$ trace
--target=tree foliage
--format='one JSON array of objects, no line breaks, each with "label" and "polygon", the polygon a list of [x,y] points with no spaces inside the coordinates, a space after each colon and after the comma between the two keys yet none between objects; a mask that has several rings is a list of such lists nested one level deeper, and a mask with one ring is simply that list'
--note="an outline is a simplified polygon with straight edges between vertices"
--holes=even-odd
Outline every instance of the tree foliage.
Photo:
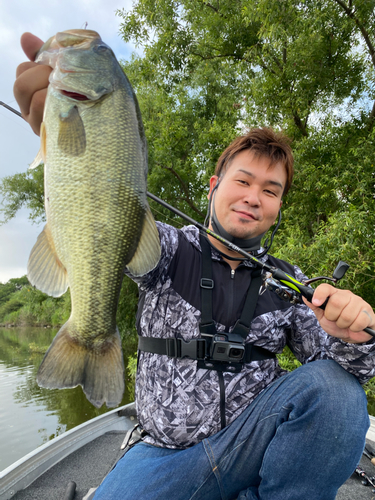
[{"label": "tree foliage", "polygon": [[[154,63],[133,55],[131,62],[123,62],[123,67],[135,90],[141,109],[149,147],[149,168],[148,187],[150,191],[196,218],[203,221],[206,209],[208,180],[214,169],[217,158],[225,147],[239,132],[238,122],[241,116],[237,101],[241,97],[230,70],[224,71],[222,80],[217,80],[215,68],[208,67],[193,73],[187,78],[173,78],[169,82]],[[152,205],[159,211],[158,218],[174,219],[171,213]]]},{"label": "tree foliage", "polygon": [[46,294],[38,290],[30,284],[26,276],[10,280],[5,284],[0,284],[0,324],[11,324],[24,325],[43,326],[47,325],[52,326],[60,326],[69,318],[71,306],[70,295],[68,291],[60,298],[50,297]]}]

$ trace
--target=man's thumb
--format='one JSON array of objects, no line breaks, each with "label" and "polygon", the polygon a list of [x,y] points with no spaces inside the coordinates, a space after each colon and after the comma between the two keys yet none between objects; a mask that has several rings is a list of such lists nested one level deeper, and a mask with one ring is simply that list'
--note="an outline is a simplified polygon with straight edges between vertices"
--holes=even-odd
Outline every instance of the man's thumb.
[{"label": "man's thumb", "polygon": [[28,58],[32,61],[34,61],[37,53],[43,44],[44,42],[39,38],[32,34],[33,33],[25,32],[21,37],[21,46],[24,52]]}]

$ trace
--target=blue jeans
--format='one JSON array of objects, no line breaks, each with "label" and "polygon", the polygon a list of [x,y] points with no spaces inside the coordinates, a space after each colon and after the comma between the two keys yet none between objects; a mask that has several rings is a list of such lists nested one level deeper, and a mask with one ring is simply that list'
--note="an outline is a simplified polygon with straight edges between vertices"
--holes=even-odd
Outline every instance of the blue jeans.
[{"label": "blue jeans", "polygon": [[95,494],[94,500],[164,500],[169,498],[175,500],[302,500],[333,500],[336,496],[338,488],[350,477],[361,457],[369,424],[365,394],[355,377],[349,374],[334,361],[322,360],[305,365],[278,379],[259,395],[239,417],[223,430],[192,447],[182,450],[173,450],[140,443],[129,450],[103,482]]}]

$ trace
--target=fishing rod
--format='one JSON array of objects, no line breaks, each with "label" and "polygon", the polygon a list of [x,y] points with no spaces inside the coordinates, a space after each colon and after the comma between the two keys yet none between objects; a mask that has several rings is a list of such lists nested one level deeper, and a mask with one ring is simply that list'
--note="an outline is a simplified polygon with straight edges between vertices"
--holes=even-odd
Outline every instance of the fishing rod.
[{"label": "fishing rod", "polygon": [[[252,255],[231,242],[227,240],[210,229],[151,193],[147,191],[147,196],[180,217],[223,244],[231,250],[238,253],[265,271],[264,275],[263,292],[268,289],[274,292],[284,300],[296,304],[302,303],[301,295],[311,303],[315,290],[306,285],[319,280],[328,280],[337,283],[344,275],[350,266],[346,262],[340,261],[335,270],[331,278],[324,276],[313,278],[304,282],[300,282],[293,277],[281,270],[266,263],[261,261]],[[363,330],[374,338],[375,336],[375,330],[367,327]],[[319,307],[325,309],[328,299]]]},{"label": "fishing rod", "polygon": [[22,117],[21,113],[5,103],[1,101],[0,100],[0,105],[1,105],[10,111],[16,114],[17,116]]},{"label": "fishing rod", "polygon": [[[239,247],[193,219],[187,215],[151,193],[147,191],[147,196],[162,206],[166,208],[191,224],[220,242],[233,251],[238,253],[265,271],[264,278],[261,294],[267,289],[272,291],[277,294],[280,298],[293,304],[298,304],[302,303],[301,295],[311,302],[315,291],[306,285],[321,280],[328,280],[337,283],[344,275],[349,267],[347,263],[340,261],[335,270],[331,278],[323,276],[313,278],[304,282],[300,282],[290,275],[279,269],[261,261]],[[21,117],[21,113],[0,100],[0,104],[12,112]],[[363,330],[374,338],[375,336],[375,330],[367,327]],[[325,309],[328,299],[319,308]]]}]

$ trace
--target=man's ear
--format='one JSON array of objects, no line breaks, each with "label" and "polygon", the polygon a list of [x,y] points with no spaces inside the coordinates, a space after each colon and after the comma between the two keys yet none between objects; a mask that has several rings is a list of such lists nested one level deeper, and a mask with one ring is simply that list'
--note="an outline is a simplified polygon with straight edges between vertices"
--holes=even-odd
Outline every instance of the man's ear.
[{"label": "man's ear", "polygon": [[210,199],[211,194],[213,190],[216,186],[218,181],[218,177],[217,175],[213,175],[210,179],[210,188],[209,192],[207,196],[208,199]]}]

